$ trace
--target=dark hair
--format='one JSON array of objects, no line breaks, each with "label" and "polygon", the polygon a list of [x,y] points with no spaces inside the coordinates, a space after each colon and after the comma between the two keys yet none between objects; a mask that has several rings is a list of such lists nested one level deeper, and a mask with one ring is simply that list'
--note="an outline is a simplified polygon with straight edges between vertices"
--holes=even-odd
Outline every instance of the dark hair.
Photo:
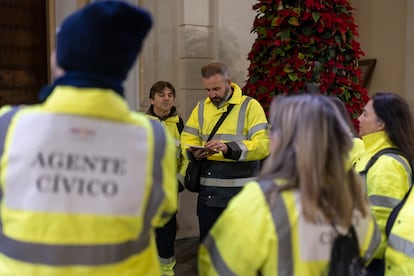
[{"label": "dark hair", "polygon": [[408,157],[411,164],[414,157],[414,128],[412,116],[408,103],[399,95],[387,92],[381,92],[375,94],[372,98],[374,111],[379,119],[383,121],[385,125],[385,129],[384,129],[392,143],[403,151]]},{"label": "dark hair", "polygon": [[340,112],[344,119],[348,125],[350,130],[354,136],[358,136],[354,126],[351,120],[350,114],[349,113],[344,103],[341,99],[336,96],[329,96],[329,99],[333,102]]},{"label": "dark hair", "polygon": [[155,94],[161,92],[166,88],[170,89],[173,94],[174,98],[176,97],[176,92],[174,86],[170,83],[166,81],[159,81],[155,83],[151,86],[149,97],[150,99],[154,99]]},{"label": "dark hair", "polygon": [[226,79],[228,79],[230,77],[230,73],[228,68],[225,64],[221,63],[218,63],[214,62],[216,63],[211,63],[206,65],[202,67],[201,72],[202,77],[205,78],[209,78],[217,74],[223,75],[222,76]]}]

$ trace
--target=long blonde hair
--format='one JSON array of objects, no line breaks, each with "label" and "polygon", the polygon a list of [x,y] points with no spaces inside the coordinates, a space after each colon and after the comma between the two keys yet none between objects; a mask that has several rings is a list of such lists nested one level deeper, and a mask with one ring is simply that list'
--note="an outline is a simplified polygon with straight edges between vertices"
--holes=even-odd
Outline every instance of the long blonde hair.
[{"label": "long blonde hair", "polygon": [[334,104],[326,96],[305,94],[292,96],[278,96],[272,102],[270,112],[271,136],[274,136],[275,144],[270,155],[265,162],[260,177],[285,180],[286,184],[282,189],[296,188],[300,189],[300,195],[304,217],[309,221],[316,222],[317,214],[321,214],[330,222],[346,227],[350,226],[354,208],[360,210],[364,217],[368,214],[367,199],[363,192],[361,181],[352,168],[348,155],[352,145],[352,140],[350,136],[348,127]]}]

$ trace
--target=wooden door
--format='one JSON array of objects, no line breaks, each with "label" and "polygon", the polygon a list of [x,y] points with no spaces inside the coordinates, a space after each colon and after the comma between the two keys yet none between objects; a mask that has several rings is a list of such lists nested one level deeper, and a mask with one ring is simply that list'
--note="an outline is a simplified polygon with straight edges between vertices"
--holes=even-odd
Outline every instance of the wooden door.
[{"label": "wooden door", "polygon": [[0,106],[7,104],[30,104],[38,102],[38,94],[41,87],[47,83],[48,68],[47,47],[46,18],[46,0],[0,0]]}]

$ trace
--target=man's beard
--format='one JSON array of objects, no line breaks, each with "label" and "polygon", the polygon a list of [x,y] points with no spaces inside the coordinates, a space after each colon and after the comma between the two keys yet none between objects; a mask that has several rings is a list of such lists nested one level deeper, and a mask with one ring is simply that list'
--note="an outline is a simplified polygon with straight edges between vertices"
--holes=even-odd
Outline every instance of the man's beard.
[{"label": "man's beard", "polygon": [[222,105],[228,100],[230,93],[231,89],[229,85],[227,85],[226,92],[224,96],[225,97],[219,97],[209,98],[216,107],[220,107]]}]

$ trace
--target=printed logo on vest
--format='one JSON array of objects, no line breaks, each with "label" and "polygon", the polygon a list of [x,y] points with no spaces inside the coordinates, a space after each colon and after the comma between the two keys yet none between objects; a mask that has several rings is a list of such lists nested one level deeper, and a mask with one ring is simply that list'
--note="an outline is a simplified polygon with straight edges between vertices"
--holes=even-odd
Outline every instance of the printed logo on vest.
[{"label": "printed logo on vest", "polygon": [[[6,206],[14,209],[47,212],[55,212],[89,214],[122,215],[137,215],[141,210],[149,171],[147,162],[142,160],[149,160],[149,153],[148,134],[146,130],[132,125],[76,116],[45,114],[27,114],[19,118],[12,133],[13,137],[6,153],[7,161],[4,196]],[[29,128],[31,135],[26,135]],[[73,139],[74,135],[81,139]],[[29,127],[35,125],[35,129]],[[84,143],[87,138],[88,144]]]}]

